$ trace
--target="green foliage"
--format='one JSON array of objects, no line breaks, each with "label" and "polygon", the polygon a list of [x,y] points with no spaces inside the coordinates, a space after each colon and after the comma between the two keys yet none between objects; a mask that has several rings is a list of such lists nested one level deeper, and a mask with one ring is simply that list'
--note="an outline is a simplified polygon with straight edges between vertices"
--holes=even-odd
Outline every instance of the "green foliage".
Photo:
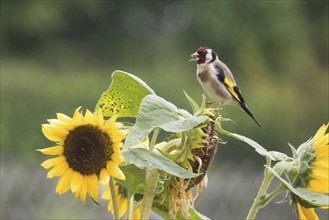
[{"label": "green foliage", "polygon": [[188,171],[174,163],[173,161],[167,158],[161,154],[157,154],[153,152],[151,152],[143,148],[129,148],[129,149],[122,152],[122,154],[126,159],[127,162],[131,164],[135,164],[137,166],[142,168],[146,167],[151,168],[162,170],[172,175],[183,178],[190,178],[198,176],[198,175]]},{"label": "green foliage", "polygon": [[217,131],[221,132],[221,133],[232,137],[236,139],[244,142],[253,147],[256,151],[257,152],[261,155],[265,157],[267,157],[272,160],[276,160],[275,159],[272,155],[274,153],[269,153],[266,149],[253,140],[242,135],[237,134],[226,131],[217,124],[219,126],[216,126]]},{"label": "green foliage", "polygon": [[186,115],[183,117],[180,110],[176,106],[160,97],[155,95],[147,95],[143,100],[139,110],[138,115],[136,122],[131,131],[126,138],[125,143],[125,148],[131,147],[139,143],[155,128],[160,128],[168,132],[183,132],[191,129],[207,122],[207,117],[203,116],[197,117],[190,115]]},{"label": "green foliage", "polygon": [[119,70],[112,72],[112,82],[109,87],[101,96],[98,101],[96,105],[96,111],[102,111],[104,116],[111,116],[117,114],[122,117],[136,117],[137,115],[140,104],[145,96],[149,94],[155,94],[151,88],[147,86],[147,84],[139,78],[131,74]]},{"label": "green foliage", "polygon": [[[189,209],[189,214],[191,215],[191,219],[202,220],[209,220],[211,219],[197,211],[194,207],[190,206]],[[185,217],[182,215],[181,214],[179,211],[177,219],[182,219]]]},{"label": "green foliage", "polygon": [[124,185],[127,189],[129,191],[135,193],[141,194],[143,193],[145,177],[145,171],[142,169],[137,167],[133,164],[127,164],[129,165],[121,166],[120,168],[125,174],[126,180],[116,180],[119,182]]},{"label": "green foliage", "polygon": [[292,159],[285,154],[277,151],[268,151],[268,154],[272,156],[270,157],[274,159],[273,160],[277,161],[281,161],[290,160]]},{"label": "green foliage", "polygon": [[285,180],[274,170],[270,167],[266,166],[266,168],[272,172],[287,188],[301,200],[304,201],[304,206],[309,208],[312,207],[312,208],[316,207],[329,206],[329,196],[311,191],[307,189],[303,188],[295,187],[291,184]]}]

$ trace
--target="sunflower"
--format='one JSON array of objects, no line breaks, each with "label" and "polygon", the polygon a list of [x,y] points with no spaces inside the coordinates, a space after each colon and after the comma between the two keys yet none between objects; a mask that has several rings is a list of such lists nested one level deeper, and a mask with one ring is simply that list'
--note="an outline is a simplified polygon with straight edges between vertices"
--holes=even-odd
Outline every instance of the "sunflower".
[{"label": "sunflower", "polygon": [[41,166],[47,169],[53,168],[47,174],[47,178],[60,177],[56,187],[56,193],[61,194],[65,194],[70,188],[76,199],[79,195],[83,203],[86,199],[86,193],[88,193],[94,201],[97,201],[98,193],[98,181],[104,184],[108,184],[110,177],[121,179],[125,179],[124,173],[120,170],[119,165],[125,160],[120,154],[120,150],[122,146],[122,142],[127,132],[119,130],[123,124],[116,122],[117,116],[113,116],[105,122],[102,113],[94,114],[87,109],[84,117],[80,111],[81,106],[75,110],[72,118],[62,113],[57,113],[57,119],[48,119],[49,124],[42,124],[42,133],[50,140],[56,142],[55,146],[37,150],[47,155],[56,156],[43,162]]},{"label": "sunflower", "polygon": [[[178,141],[174,140],[166,144],[161,144],[154,146],[163,153],[166,152],[169,158],[176,154],[180,155],[173,161],[179,161],[178,164],[189,171],[200,175],[194,178],[186,179],[178,177],[172,177],[165,186],[168,205],[168,209],[170,218],[175,219],[179,210],[181,210],[183,216],[188,219],[192,216],[188,213],[190,206],[194,206],[194,203],[202,189],[207,186],[207,173],[217,152],[218,144],[221,143],[215,131],[214,114],[209,116],[209,121],[206,125],[192,129],[184,136],[188,138],[184,141],[183,150],[178,147],[170,146]],[[196,186],[196,193],[194,197],[191,189]]]},{"label": "sunflower", "polygon": [[[297,158],[299,158],[300,165],[299,168],[300,171],[293,184],[297,187],[301,187],[306,188],[312,191],[324,194],[329,193],[329,135],[326,131],[329,125],[329,123],[326,125],[322,125],[317,132],[314,137],[305,143],[301,145],[297,151]],[[299,218],[300,220],[309,219],[319,219],[313,208],[308,208],[303,206],[302,204],[298,203],[299,199],[297,198],[293,198],[293,201],[298,211]],[[327,207],[320,207],[323,208],[329,208]]]},{"label": "sunflower", "polygon": [[[127,200],[128,194],[127,190],[124,186],[117,182],[115,182],[115,187],[116,197],[118,202],[119,212],[119,218],[120,218],[127,212],[128,206],[128,198]],[[108,211],[113,214],[114,214],[112,199],[110,187],[106,187],[106,189],[102,195],[101,198],[105,200],[109,200],[108,207]],[[140,216],[141,212],[140,207],[136,208],[135,208],[133,212],[133,219],[140,219]],[[134,198],[136,202],[136,198],[138,201],[142,199],[142,197],[138,194],[136,194]]]}]

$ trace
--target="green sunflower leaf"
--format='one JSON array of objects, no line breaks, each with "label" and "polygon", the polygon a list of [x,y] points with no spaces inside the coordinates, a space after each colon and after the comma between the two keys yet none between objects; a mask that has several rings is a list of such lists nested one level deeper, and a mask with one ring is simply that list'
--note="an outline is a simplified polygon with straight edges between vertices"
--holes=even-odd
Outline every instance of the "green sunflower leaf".
[{"label": "green sunflower leaf", "polygon": [[[253,140],[242,135],[241,135],[234,133],[229,132],[225,130],[218,124],[216,124],[216,130],[221,133],[234,138],[238,140],[242,141],[253,147],[257,153],[258,152],[261,155],[269,158],[274,161],[276,160],[270,152],[269,152],[259,144]],[[277,154],[276,156],[278,156]]]},{"label": "green sunflower leaf", "polygon": [[108,89],[102,94],[97,103],[95,109],[97,111],[102,111],[104,116],[110,116],[118,114],[122,117],[136,117],[137,115],[140,104],[145,96],[149,94],[155,94],[154,92],[144,81],[137,77],[124,71],[117,70],[112,73],[111,77],[112,81]]},{"label": "green sunflower leaf", "polygon": [[293,157],[293,158],[297,158],[297,151],[294,147],[293,145],[292,147],[292,145],[288,143],[288,144],[292,151]]},{"label": "green sunflower leaf", "polygon": [[120,165],[120,169],[124,172],[126,178],[124,179],[126,180],[121,180],[117,179],[116,181],[120,182],[122,184],[126,187],[128,191],[135,193],[142,194],[144,193],[145,171],[144,169],[141,169],[137,167],[133,164],[127,164],[129,165],[121,166]]},{"label": "green sunflower leaf", "polygon": [[[195,220],[193,219],[206,220],[210,220],[210,218],[209,218],[204,215],[200,213],[191,206],[189,207],[189,211],[188,211],[191,216],[190,220],[191,219],[192,219]],[[180,219],[182,218],[177,218]]]},{"label": "green sunflower leaf", "polygon": [[292,162],[281,161],[277,163],[276,163],[274,167],[273,168],[279,175],[283,173],[284,172],[286,172],[289,177],[289,175],[290,172],[297,172],[295,167],[294,166]]},{"label": "green sunflower leaf", "polygon": [[139,167],[145,167],[163,170],[164,171],[172,175],[183,178],[192,178],[198,176],[198,174],[195,174],[181,167],[172,161],[161,154],[157,154],[153,152],[151,152],[143,148],[132,148],[122,151],[122,154],[125,158],[127,163],[129,164],[133,164]]},{"label": "green sunflower leaf", "polygon": [[204,116],[195,117],[195,116],[186,114],[171,103],[158,96],[154,95],[147,95],[143,100],[141,104],[138,112],[138,116],[135,124],[132,129],[126,137],[125,144],[124,148],[129,148],[134,146],[141,142],[154,128],[160,128],[168,132],[173,132],[173,133],[186,131],[203,124],[207,123],[208,117]]},{"label": "green sunflower leaf", "polygon": [[299,199],[303,201],[303,206],[314,207],[316,207],[329,206],[329,196],[322,194],[303,188],[295,187],[291,184],[282,178],[276,171],[271,168],[267,166],[265,167],[274,174],[290,191],[294,194],[299,197]]},{"label": "green sunflower leaf", "polygon": [[280,161],[284,161],[290,159],[292,159],[287,156],[287,155],[281,152],[275,151],[268,151],[268,152],[274,159],[278,161],[278,160]]},{"label": "green sunflower leaf", "polygon": [[184,93],[192,108],[194,113],[198,111],[199,107],[199,105],[187,94],[184,90]]}]

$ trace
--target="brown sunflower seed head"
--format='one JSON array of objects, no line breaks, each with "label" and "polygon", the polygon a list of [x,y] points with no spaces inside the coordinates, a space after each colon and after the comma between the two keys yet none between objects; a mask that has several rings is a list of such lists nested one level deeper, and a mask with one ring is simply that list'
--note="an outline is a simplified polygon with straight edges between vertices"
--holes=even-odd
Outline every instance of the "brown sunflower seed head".
[{"label": "brown sunflower seed head", "polygon": [[194,173],[198,173],[201,174],[197,177],[185,181],[188,181],[188,186],[186,190],[186,191],[193,187],[197,185],[201,182],[208,171],[213,161],[215,156],[218,149],[219,139],[217,136],[216,132],[214,130],[214,122],[210,121],[206,126],[202,128],[202,129],[205,134],[205,136],[203,136],[204,142],[202,143],[202,147],[193,149],[191,151],[192,155],[193,153],[194,160],[189,160],[189,162],[192,168],[192,172]]}]

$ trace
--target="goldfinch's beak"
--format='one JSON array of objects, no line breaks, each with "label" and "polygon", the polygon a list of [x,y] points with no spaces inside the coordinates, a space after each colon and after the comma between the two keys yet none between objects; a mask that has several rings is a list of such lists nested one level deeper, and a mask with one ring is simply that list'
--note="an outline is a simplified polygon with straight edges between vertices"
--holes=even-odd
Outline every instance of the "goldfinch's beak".
[{"label": "goldfinch's beak", "polygon": [[199,56],[197,52],[192,54],[191,55],[191,59],[188,61],[195,61],[199,60]]}]

